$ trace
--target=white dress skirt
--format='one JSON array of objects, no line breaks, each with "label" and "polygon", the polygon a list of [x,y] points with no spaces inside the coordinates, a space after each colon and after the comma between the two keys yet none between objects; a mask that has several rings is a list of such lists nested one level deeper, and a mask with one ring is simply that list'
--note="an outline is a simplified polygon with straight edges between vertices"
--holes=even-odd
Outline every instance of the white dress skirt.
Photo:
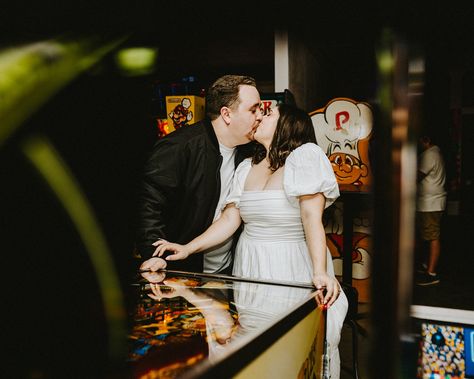
[{"label": "white dress skirt", "polygon": [[[247,278],[312,283],[312,263],[306,243],[301,217],[298,197],[302,195],[320,193],[324,194],[326,201],[326,207],[333,203],[339,195],[338,186],[329,161],[326,156],[316,144],[308,143],[294,150],[286,160],[284,170],[283,190],[243,191],[245,180],[252,164],[249,159],[242,162],[236,170],[233,187],[226,203],[233,203],[239,208],[244,227],[236,248],[233,270],[233,275]],[[341,329],[349,306],[345,295],[342,291],[337,300],[328,310],[327,337],[329,344],[331,378],[340,378],[340,361],[338,347]],[[327,273],[334,277],[334,271],[331,256],[328,249],[326,256]]]}]

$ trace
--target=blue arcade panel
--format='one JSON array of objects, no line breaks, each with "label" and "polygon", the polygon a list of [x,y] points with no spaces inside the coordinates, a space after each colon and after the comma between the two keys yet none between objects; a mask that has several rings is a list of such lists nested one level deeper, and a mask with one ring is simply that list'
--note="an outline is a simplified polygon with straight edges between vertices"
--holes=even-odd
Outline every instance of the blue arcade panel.
[{"label": "blue arcade panel", "polygon": [[466,372],[466,376],[469,377],[474,377],[474,328],[465,328],[464,331],[465,350]]}]

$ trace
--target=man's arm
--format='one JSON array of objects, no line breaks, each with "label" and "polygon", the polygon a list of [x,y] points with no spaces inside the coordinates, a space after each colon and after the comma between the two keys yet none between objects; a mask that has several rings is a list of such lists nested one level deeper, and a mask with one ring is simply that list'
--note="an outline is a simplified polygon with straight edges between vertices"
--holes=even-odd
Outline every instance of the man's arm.
[{"label": "man's arm", "polygon": [[144,259],[149,259],[152,255],[156,248],[151,244],[161,238],[166,238],[165,232],[167,223],[167,210],[180,183],[180,161],[182,157],[180,146],[169,139],[165,139],[157,142],[145,166],[142,184],[139,190],[139,196],[137,228],[136,246],[140,255]]},{"label": "man's arm", "polygon": [[429,151],[425,151],[421,156],[421,158],[418,164],[417,173],[417,183],[421,182],[431,171],[434,167],[434,160],[431,152]]}]

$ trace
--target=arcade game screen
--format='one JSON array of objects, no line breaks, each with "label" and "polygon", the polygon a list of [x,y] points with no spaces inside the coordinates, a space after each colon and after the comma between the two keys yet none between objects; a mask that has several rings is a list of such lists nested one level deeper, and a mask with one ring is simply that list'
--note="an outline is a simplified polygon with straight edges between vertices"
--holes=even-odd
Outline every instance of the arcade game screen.
[{"label": "arcade game screen", "polygon": [[424,321],[420,323],[421,333],[418,352],[417,378],[426,379],[462,379],[474,378],[474,328],[460,324],[456,324],[437,321]]}]

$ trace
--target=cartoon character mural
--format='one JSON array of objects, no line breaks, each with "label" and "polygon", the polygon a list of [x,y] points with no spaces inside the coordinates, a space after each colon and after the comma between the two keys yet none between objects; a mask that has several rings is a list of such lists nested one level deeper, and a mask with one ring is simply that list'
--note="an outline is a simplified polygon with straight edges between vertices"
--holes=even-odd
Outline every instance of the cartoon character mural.
[{"label": "cartoon character mural", "polygon": [[368,141],[372,130],[373,118],[371,109],[366,103],[358,102],[345,98],[337,98],[329,102],[326,107],[310,113],[315,129],[318,144],[326,153],[331,163],[341,189],[359,191],[369,190],[371,182],[371,171],[368,159]]},{"label": "cartoon character mural", "polygon": [[[371,214],[367,212],[362,212],[353,219],[352,252],[351,250],[352,270],[352,285],[357,288],[360,302],[368,302],[370,298],[370,273],[372,249],[372,239],[371,232],[373,224]],[[325,227],[327,244],[333,259],[334,268],[336,276],[342,277],[343,271],[343,248],[344,244],[343,221],[343,205],[342,201],[336,201],[332,207],[328,208],[328,212],[325,213],[323,221]]]},{"label": "cartoon character mural", "polygon": [[[315,129],[318,144],[328,156],[336,176],[341,192],[345,191],[366,192],[370,191],[372,179],[368,150],[372,129],[373,122],[372,109],[365,103],[345,98],[336,98],[328,103],[326,107],[310,113]],[[352,284],[359,291],[359,301],[364,302],[369,301],[370,268],[372,249],[372,239],[371,232],[373,223],[371,213],[360,211],[353,219],[353,229],[352,240]],[[336,276],[342,276],[343,268],[343,221],[344,203],[339,200],[325,214],[324,221],[328,247],[333,259]]]},{"label": "cartoon character mural", "polygon": [[180,104],[176,105],[174,109],[169,113],[169,117],[170,117],[173,123],[174,129],[178,129],[186,125],[190,121],[192,120],[193,116],[193,112],[189,109],[191,105],[191,100],[188,98],[183,98]]}]

